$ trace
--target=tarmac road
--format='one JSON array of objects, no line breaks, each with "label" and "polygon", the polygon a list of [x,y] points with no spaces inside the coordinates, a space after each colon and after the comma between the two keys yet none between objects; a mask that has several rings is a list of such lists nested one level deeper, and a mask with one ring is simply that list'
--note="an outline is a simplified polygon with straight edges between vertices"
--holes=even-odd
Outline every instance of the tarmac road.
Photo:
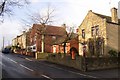
[{"label": "tarmac road", "polygon": [[47,62],[44,60],[37,60],[31,57],[15,54],[11,53],[12,54],[4,54],[0,53],[0,58],[2,58],[2,62],[1,60],[0,64],[2,67],[2,79],[16,79],[14,80],[19,79],[23,79],[21,80],[29,78],[30,79],[45,79],[49,80],[60,79],[76,79],[85,80],[92,79],[90,80],[96,79],[98,80],[111,79],[109,78],[114,79],[118,79],[118,69],[104,70],[96,71],[84,72],[71,68],[55,64]]}]

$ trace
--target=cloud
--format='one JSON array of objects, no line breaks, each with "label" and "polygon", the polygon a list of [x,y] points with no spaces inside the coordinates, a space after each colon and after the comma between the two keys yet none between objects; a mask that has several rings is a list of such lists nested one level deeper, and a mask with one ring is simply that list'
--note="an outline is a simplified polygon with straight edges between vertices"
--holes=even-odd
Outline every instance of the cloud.
[{"label": "cloud", "polygon": [[31,3],[36,3],[40,1],[41,0],[30,0]]},{"label": "cloud", "polygon": [[18,35],[20,34],[20,28],[21,28],[18,22],[16,21],[12,21],[12,22],[8,20],[7,20],[2,24],[0,24],[0,49],[2,46],[2,41],[3,43],[2,39],[4,35],[5,39],[5,45],[9,44],[8,43],[8,42],[11,43],[12,39]]},{"label": "cloud", "polygon": [[118,7],[118,17],[120,20],[120,2],[119,0]]},{"label": "cloud", "polygon": [[[9,21],[5,21],[5,23],[1,24],[0,27],[0,32],[3,32],[1,33],[0,34],[4,35],[11,34],[18,34],[19,33],[19,29],[20,27],[19,23],[15,21],[11,22]],[[14,23],[13,24],[13,22],[14,22]]]}]

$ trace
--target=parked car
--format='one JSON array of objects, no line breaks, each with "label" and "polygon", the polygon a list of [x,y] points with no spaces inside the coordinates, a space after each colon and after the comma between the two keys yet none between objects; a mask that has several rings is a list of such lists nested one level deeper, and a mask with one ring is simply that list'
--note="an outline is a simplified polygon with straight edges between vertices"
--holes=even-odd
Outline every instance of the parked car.
[{"label": "parked car", "polygon": [[2,53],[3,53],[7,54],[11,52],[11,49],[9,48],[4,48],[3,50],[2,48]]}]

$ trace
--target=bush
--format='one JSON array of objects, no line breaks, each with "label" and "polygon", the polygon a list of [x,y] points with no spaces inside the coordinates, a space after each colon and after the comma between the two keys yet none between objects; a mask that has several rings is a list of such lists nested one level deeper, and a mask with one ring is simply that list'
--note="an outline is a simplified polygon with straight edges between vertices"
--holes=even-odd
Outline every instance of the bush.
[{"label": "bush", "polygon": [[107,53],[109,53],[110,57],[118,57],[118,53],[116,51],[112,50],[111,50]]}]

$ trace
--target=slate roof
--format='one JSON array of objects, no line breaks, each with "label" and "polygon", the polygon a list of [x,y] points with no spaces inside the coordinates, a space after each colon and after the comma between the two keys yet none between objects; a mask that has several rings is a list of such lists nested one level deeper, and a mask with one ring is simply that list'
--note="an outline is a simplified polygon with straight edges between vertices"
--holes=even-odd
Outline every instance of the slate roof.
[{"label": "slate roof", "polygon": [[[63,37],[59,37],[54,43],[51,43],[55,45],[57,44],[61,44],[65,42],[69,42],[70,40],[75,39],[77,38],[78,40],[78,35],[76,33],[72,33],[71,36],[72,37],[67,37],[67,35],[64,35]],[[68,35],[70,35],[69,32]]]},{"label": "slate roof", "polygon": [[[47,25],[46,24],[44,31],[45,31],[45,35],[57,35],[62,36],[60,35],[65,35],[66,32],[65,28],[57,26]],[[36,30],[41,31],[42,31],[43,27],[42,25],[38,24],[33,24],[33,28],[36,28]]]},{"label": "slate roof", "polygon": [[[108,16],[100,14],[93,12],[93,13],[102,18],[104,18],[108,21],[106,22],[112,23],[112,20],[110,16]],[[120,19],[118,19],[118,23],[119,25],[120,23]],[[113,23],[116,24],[117,24],[117,23]]]}]

